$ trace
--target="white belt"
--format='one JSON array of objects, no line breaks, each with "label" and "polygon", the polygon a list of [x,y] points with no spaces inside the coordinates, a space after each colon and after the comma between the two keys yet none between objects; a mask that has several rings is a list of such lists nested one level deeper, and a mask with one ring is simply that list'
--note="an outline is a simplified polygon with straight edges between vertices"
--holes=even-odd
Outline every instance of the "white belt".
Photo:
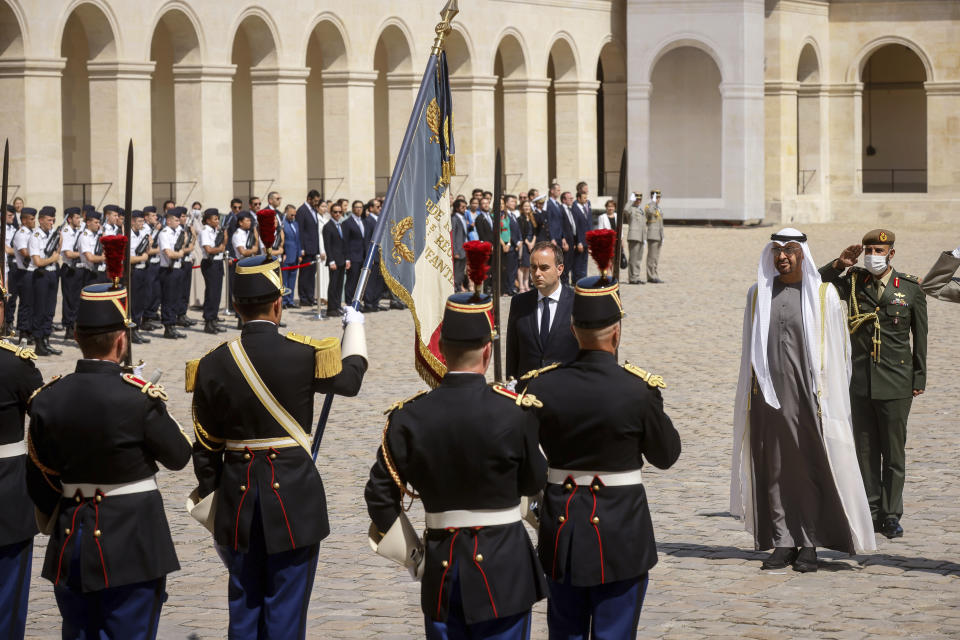
[{"label": "white belt", "polygon": [[145,262],[143,263],[139,263],[133,267],[135,268],[133,269],[144,269],[146,268],[146,264]]},{"label": "white belt", "polygon": [[614,472],[573,470],[549,468],[547,475],[547,482],[553,484],[563,484],[570,476],[577,485],[590,485],[595,477],[599,477],[604,486],[622,486],[642,484],[642,473],[640,469],[630,471]]},{"label": "white belt", "polygon": [[428,529],[464,528],[501,525],[521,521],[521,515],[519,505],[506,509],[455,510],[435,513],[426,512],[426,524]]},{"label": "white belt", "polygon": [[158,490],[155,475],[145,479],[128,483],[114,484],[68,483],[62,483],[63,496],[70,499],[79,491],[84,498],[93,498],[99,492],[106,496],[115,496],[147,492]]},{"label": "white belt", "polygon": [[27,454],[27,448],[24,441],[9,443],[11,444],[0,445],[0,459],[15,457]]},{"label": "white belt", "polygon": [[285,448],[295,446],[300,446],[298,442],[292,438],[267,438],[265,439],[252,439],[237,441],[228,440],[226,443],[226,449],[232,451],[243,451],[248,448],[251,450],[264,450],[272,448]]}]

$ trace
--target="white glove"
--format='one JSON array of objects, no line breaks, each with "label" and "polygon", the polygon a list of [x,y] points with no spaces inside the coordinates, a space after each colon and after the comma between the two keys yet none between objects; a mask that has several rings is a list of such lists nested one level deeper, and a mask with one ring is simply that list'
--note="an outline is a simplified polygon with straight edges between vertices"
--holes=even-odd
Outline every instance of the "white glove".
[{"label": "white glove", "polygon": [[138,365],[133,367],[133,375],[138,378],[143,379],[143,374],[145,366],[144,362]]},{"label": "white glove", "polygon": [[343,307],[344,314],[342,317],[342,323],[345,328],[349,324],[358,323],[363,325],[365,321],[363,314],[351,306]]},{"label": "white glove", "polygon": [[960,259],[960,247],[955,248],[952,253],[955,258]]},{"label": "white glove", "polygon": [[515,379],[511,379],[503,386],[513,392],[516,392],[517,382],[519,382]]}]

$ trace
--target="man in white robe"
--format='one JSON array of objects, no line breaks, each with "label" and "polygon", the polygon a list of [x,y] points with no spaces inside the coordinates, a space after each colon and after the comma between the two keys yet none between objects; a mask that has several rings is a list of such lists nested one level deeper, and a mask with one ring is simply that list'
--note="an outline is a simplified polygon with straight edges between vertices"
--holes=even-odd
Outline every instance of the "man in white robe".
[{"label": "man in white robe", "polygon": [[858,465],[852,429],[848,389],[851,371],[849,338],[843,306],[833,286],[822,282],[806,242],[806,235],[788,227],[773,235],[760,257],[757,282],[748,293],[744,318],[741,366],[735,408],[730,510],[754,536],[755,549],[774,549],[761,568],[778,570],[790,565],[799,572],[817,571],[817,546],[852,553],[876,549],[872,521]]}]

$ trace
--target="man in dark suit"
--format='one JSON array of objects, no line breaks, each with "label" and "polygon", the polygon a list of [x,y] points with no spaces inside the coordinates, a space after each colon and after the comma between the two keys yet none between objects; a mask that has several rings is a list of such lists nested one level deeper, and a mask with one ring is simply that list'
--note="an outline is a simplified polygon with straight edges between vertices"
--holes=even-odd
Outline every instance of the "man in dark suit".
[{"label": "man in dark suit", "polygon": [[[312,261],[321,253],[320,248],[321,221],[318,208],[321,197],[317,190],[310,190],[305,201],[296,211],[296,221],[300,236],[301,248],[304,254],[304,261]],[[301,306],[316,305],[315,279],[317,264],[300,268],[298,290]]]},{"label": "man in dark suit", "polygon": [[468,224],[464,215],[467,203],[463,200],[457,200],[454,204],[451,225],[452,251],[454,263],[454,282],[456,292],[466,291],[466,254],[463,246],[468,240]]},{"label": "man in dark suit", "polygon": [[352,213],[346,216],[341,226],[343,234],[345,257],[347,267],[345,289],[345,301],[348,305],[352,303],[366,254],[365,236],[366,232],[362,216],[363,208],[363,203],[358,200],[351,203]]},{"label": "man in dark suit", "polygon": [[282,272],[282,278],[285,289],[290,291],[283,296],[283,308],[294,308],[293,290],[298,278],[298,272],[307,268],[295,269],[289,268],[299,264],[304,255],[302,244],[302,237],[296,217],[296,210],[293,205],[288,204],[285,208],[282,227],[284,244],[283,249],[283,266],[289,269]]},{"label": "man in dark suit", "polygon": [[554,243],[562,248],[567,269],[561,279],[564,284],[576,284],[576,277],[571,283],[570,278],[576,265],[575,261],[578,256],[577,245],[577,224],[575,215],[573,211],[573,195],[569,192],[564,192],[560,199],[560,222],[561,232],[560,241]]},{"label": "man in dark suit", "polygon": [[593,228],[593,218],[590,204],[588,199],[588,195],[585,191],[581,191],[573,205],[572,210],[576,224],[576,244],[574,250],[574,261],[572,267],[574,283],[587,276],[588,255],[586,241],[586,232]]},{"label": "man in dark suit", "polygon": [[563,220],[565,216],[562,204],[560,200],[561,188],[558,183],[553,183],[550,187],[549,194],[544,207],[547,217],[550,240],[557,246],[561,248],[564,252],[568,251],[568,247],[563,247]]},{"label": "man in dark suit", "polygon": [[345,257],[345,253],[343,231],[341,227],[342,207],[339,203],[330,206],[331,219],[323,226],[322,233],[326,255],[325,263],[329,271],[329,279],[327,295],[327,317],[342,315],[341,304],[345,273],[348,264]]},{"label": "man in dark suit", "polygon": [[[475,222],[475,227],[479,240],[490,243],[493,250],[498,250],[499,244],[499,233],[495,232],[489,198],[482,198]],[[489,292],[491,288],[492,269],[484,283],[484,291]],[[491,265],[493,260],[491,252]]]},{"label": "man in dark suit", "polygon": [[517,295],[512,299],[507,323],[506,370],[507,377],[517,378],[527,372],[555,362],[567,364],[574,360],[579,348],[569,326],[574,293],[570,287],[561,284],[560,279],[564,270],[563,253],[550,242],[541,242],[534,246],[531,256],[531,278],[536,289]]},{"label": "man in dark suit", "polygon": [[503,267],[504,271],[503,292],[511,296],[515,295],[517,291],[515,284],[517,279],[520,255],[520,247],[522,239],[522,234],[519,223],[518,214],[516,209],[517,201],[516,197],[508,194],[505,198],[505,207],[504,216],[508,223],[510,232],[509,249],[503,256]]},{"label": "man in dark suit", "polygon": [[[376,249],[376,254],[371,264],[371,268],[363,298],[363,312],[375,312],[380,311],[379,302],[385,288],[385,283],[380,268],[380,245]],[[380,207],[376,200],[372,198],[364,207],[366,214],[363,219],[364,225],[364,245],[367,251],[372,250],[374,239],[374,232],[379,217]]]}]

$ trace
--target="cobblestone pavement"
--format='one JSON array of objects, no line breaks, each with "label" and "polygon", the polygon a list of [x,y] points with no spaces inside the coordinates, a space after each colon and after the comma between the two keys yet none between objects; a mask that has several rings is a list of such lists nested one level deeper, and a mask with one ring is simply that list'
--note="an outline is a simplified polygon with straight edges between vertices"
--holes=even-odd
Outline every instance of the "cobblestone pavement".
[{"label": "cobblestone pavement", "polygon": [[[960,306],[929,300],[929,387],[914,404],[909,429],[903,539],[891,541],[879,536],[877,553],[849,558],[834,552],[822,552],[819,573],[760,572],[762,553],[753,551],[751,537],[727,514],[733,402],[739,360],[741,321],[746,289],[755,279],[757,260],[771,228],[669,228],[661,259],[662,285],[626,286],[623,296],[627,316],[620,356],[666,377],[665,405],[683,439],[683,454],[672,470],[645,469],[645,480],[660,552],[640,622],[640,637],[709,638],[720,636],[762,638],[940,637],[960,634],[960,477],[955,452],[960,441]],[[379,441],[386,406],[423,388],[412,366],[412,323],[407,312],[367,314],[370,366],[359,397],[336,400],[318,463],[327,489],[333,533],[323,544],[309,614],[310,638],[408,638],[422,635],[418,588],[403,571],[374,555],[367,546],[363,487]],[[169,597],[160,622],[161,639],[226,637],[226,578],[205,531],[185,514],[184,498],[195,483],[189,468],[177,473],[162,471],[159,478],[182,569],[168,578]],[[190,427],[189,395],[183,392],[183,362],[219,344],[216,338],[191,329],[190,339],[172,342],[156,338],[135,353],[148,362],[146,372],[162,367],[171,412],[183,425]],[[960,242],[955,227],[940,225],[898,229],[896,267],[923,276],[939,252]],[[37,536],[27,637],[59,638],[59,621],[51,584],[39,577],[46,540]],[[866,229],[836,225],[806,226],[814,256],[822,264],[859,239]],[[289,329],[319,337],[336,333],[338,321],[315,321],[304,310],[285,313]],[[71,370],[79,351],[68,347],[61,358],[40,360],[45,378]],[[533,638],[546,638],[545,602],[535,608]]]}]

